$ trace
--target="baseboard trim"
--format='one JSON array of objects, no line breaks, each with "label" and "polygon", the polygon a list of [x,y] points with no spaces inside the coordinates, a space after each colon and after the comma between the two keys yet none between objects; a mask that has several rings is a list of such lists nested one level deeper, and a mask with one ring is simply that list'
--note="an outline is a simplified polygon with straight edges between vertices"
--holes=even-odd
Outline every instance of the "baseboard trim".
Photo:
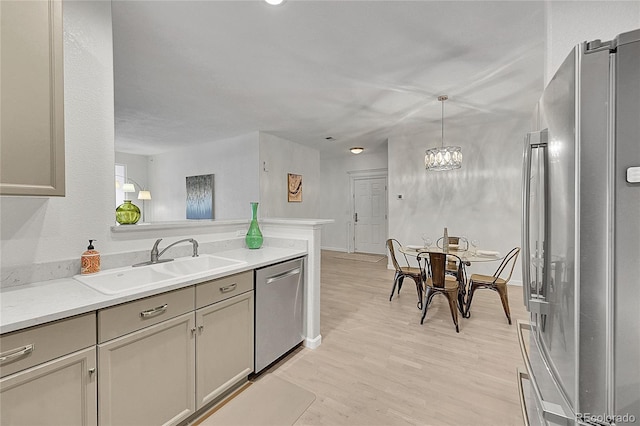
[{"label": "baseboard trim", "polygon": [[321,246],[321,250],[325,250],[338,252],[342,252],[346,253],[349,251],[343,247],[333,247]]},{"label": "baseboard trim", "polygon": [[321,345],[322,336],[320,335],[317,336],[313,338],[305,338],[304,342],[304,346],[311,349],[315,349]]}]

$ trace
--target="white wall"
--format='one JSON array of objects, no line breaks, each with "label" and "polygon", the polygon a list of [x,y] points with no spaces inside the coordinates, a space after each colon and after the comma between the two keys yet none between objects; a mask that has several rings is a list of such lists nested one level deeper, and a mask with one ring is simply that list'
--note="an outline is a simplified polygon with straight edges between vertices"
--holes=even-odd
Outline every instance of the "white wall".
[{"label": "white wall", "polygon": [[214,174],[214,219],[224,219],[251,218],[249,202],[259,200],[259,182],[260,176],[258,171],[259,157],[258,131],[245,135],[167,152],[150,157],[149,172],[149,185],[153,199],[147,203],[151,216],[148,221],[165,221],[186,220],[186,176]]},{"label": "white wall", "polygon": [[97,239],[96,248],[107,251],[112,247],[109,228],[114,222],[114,115],[111,10],[110,2],[73,2],[64,3],[64,88],[65,128],[66,197],[0,197],[1,235],[1,262],[3,267],[74,258],[78,258],[88,245],[88,239]]},{"label": "white wall", "polygon": [[547,33],[545,76],[544,80],[546,85],[574,46],[582,42],[597,39],[607,41],[622,33],[640,28],[640,1],[621,1],[607,0],[605,1],[547,1],[546,7]]},{"label": "white wall", "polygon": [[[258,166],[260,171],[260,205],[258,211],[259,217],[284,218],[317,218],[320,205],[320,156],[319,151],[260,131],[260,157]],[[287,173],[302,175],[303,189],[302,202],[288,202],[287,195]]]},{"label": "white wall", "polygon": [[318,217],[335,219],[334,223],[325,225],[322,230],[322,248],[339,251],[348,251],[349,247],[353,245],[352,236],[351,200],[350,179],[349,172],[385,169],[387,168],[387,149],[370,153],[366,151],[361,154],[335,157],[329,157],[321,156],[320,163],[321,196]]}]

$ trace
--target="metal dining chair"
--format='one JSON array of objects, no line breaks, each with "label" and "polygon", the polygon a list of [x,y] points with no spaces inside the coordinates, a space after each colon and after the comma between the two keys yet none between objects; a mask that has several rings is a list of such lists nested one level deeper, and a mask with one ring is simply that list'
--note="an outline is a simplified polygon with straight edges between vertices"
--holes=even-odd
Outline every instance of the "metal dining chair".
[{"label": "metal dining chair", "polygon": [[410,278],[415,281],[418,298],[418,302],[417,305],[418,309],[422,309],[422,304],[423,288],[425,277],[424,271],[419,264],[418,268],[409,266],[409,262],[405,254],[401,252],[405,261],[403,265],[399,263],[396,257],[396,250],[402,246],[397,239],[389,239],[385,242],[389,251],[390,257],[395,269],[394,281],[389,301],[391,301],[397,286],[397,294],[399,295],[405,276]]},{"label": "metal dining chair", "polygon": [[[474,292],[478,289],[486,288],[495,291],[499,294],[505,314],[510,325],[512,323],[511,318],[508,300],[507,285],[512,275],[519,252],[520,248],[516,247],[507,254],[493,275],[472,274],[469,280],[469,291],[465,311],[465,317],[469,319],[470,313],[470,308],[473,298]],[[508,276],[504,277],[508,272]]]},{"label": "metal dining chair", "polygon": [[439,252],[421,252],[419,257],[425,257],[425,269],[427,272],[427,278],[425,282],[425,296],[422,309],[421,325],[423,323],[427,314],[427,310],[432,301],[433,297],[437,294],[441,294],[445,296],[448,302],[454,324],[457,332],[459,332],[458,313],[459,308],[463,312],[460,288],[460,284],[457,277],[450,275],[446,273],[446,266],[448,261],[452,260],[458,263],[462,263],[462,260],[456,255]]}]

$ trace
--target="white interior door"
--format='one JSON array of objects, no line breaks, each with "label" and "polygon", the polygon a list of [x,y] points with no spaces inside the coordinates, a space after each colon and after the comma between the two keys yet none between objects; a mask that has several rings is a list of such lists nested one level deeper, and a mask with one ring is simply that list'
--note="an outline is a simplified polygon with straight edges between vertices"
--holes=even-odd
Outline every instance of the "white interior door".
[{"label": "white interior door", "polygon": [[382,254],[386,254],[386,249],[385,245],[387,233],[387,196],[386,177],[375,177],[371,178],[359,178],[354,180],[354,248],[355,252]]}]

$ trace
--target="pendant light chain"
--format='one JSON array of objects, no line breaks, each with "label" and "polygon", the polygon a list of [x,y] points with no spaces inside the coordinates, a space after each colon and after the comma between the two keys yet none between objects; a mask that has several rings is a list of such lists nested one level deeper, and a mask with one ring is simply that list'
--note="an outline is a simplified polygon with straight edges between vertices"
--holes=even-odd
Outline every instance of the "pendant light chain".
[{"label": "pendant light chain", "polygon": [[444,100],[446,100],[446,98],[442,100],[441,103],[442,108],[441,109],[442,113],[441,118],[441,146],[444,147]]}]

